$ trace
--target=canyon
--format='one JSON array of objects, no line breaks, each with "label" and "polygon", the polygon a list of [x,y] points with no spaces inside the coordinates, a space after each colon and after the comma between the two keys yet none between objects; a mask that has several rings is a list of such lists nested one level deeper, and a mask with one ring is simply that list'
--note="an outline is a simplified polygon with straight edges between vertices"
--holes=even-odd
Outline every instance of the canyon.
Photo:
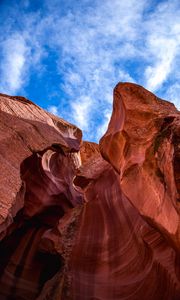
[{"label": "canyon", "polygon": [[180,114],[173,104],[159,98],[141,86],[130,83],[119,83],[114,89],[112,115],[106,132],[97,144],[82,140],[82,131],[74,125],[44,110],[24,97],[0,94],[0,163],[1,167],[0,178],[0,300],[141,300],[180,300]]}]

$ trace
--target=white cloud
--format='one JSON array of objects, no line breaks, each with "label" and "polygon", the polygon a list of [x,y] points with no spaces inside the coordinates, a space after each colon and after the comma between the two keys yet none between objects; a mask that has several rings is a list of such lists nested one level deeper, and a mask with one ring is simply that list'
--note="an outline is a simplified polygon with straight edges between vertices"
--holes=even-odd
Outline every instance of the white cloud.
[{"label": "white cloud", "polygon": [[71,103],[72,112],[73,116],[72,117],[78,127],[79,127],[86,131],[88,129],[89,125],[90,111],[92,107],[92,103],[91,99],[87,96],[84,96],[80,101],[76,101]]},{"label": "white cloud", "polygon": [[[41,59],[47,54],[42,41],[41,34],[43,34],[39,32],[40,25],[42,20],[39,12],[33,12],[25,13],[26,9],[30,6],[30,2],[28,1],[22,1],[17,5],[9,7],[8,14],[5,25],[0,28],[0,74],[1,78],[0,85],[0,90],[5,93],[14,94],[20,91],[24,92],[24,88],[27,84],[29,80],[30,74],[30,70],[34,68],[41,73],[45,67],[41,63]],[[43,26],[43,32],[45,29],[44,24]],[[15,25],[17,20],[17,27]]]},{"label": "white cloud", "polygon": [[27,57],[29,54],[29,47],[27,46],[25,41],[23,37],[18,34],[14,34],[3,42],[2,44],[3,52],[3,62],[1,65],[1,75],[3,79],[2,91],[10,94],[14,94],[23,84],[25,80],[26,61]]},{"label": "white cloud", "polygon": [[154,52],[155,49],[157,53],[154,60],[154,65],[152,66],[148,66],[145,71],[145,74],[147,82],[146,85],[147,89],[152,90],[150,91],[155,91],[162,86],[163,82],[167,79],[172,70],[173,63],[176,56],[177,50],[177,46],[175,41],[170,39],[164,39],[156,37],[156,38],[151,41],[151,46]]},{"label": "white cloud", "polygon": [[176,84],[172,85],[167,89],[166,94],[166,98],[170,101],[174,103],[178,110],[180,110],[180,84],[178,83],[174,83]]},{"label": "white cloud", "polygon": [[[31,68],[36,68],[40,74],[46,68],[45,64],[41,64],[41,60],[50,54],[49,50],[56,54],[56,64],[54,68],[60,77],[59,86],[60,102],[58,106],[49,105],[48,110],[63,117],[76,124],[84,130],[86,138],[99,138],[106,128],[111,113],[112,91],[118,81],[129,81],[138,83],[153,91],[160,91],[161,96],[166,98],[171,97],[176,104],[179,87],[177,83],[178,77],[177,67],[179,56],[180,28],[178,16],[179,0],[165,0],[161,2],[140,0],[112,1],[108,0],[100,1],[71,1],[55,0],[50,3],[46,0],[44,3],[46,10],[21,14],[22,30],[11,28],[10,35],[5,36],[3,44],[4,54],[2,64],[3,80],[1,89],[14,93],[24,87],[27,83]],[[170,79],[172,87],[167,86]],[[31,5],[29,0],[27,4]]]},{"label": "white cloud", "polygon": [[49,106],[47,110],[51,113],[55,115],[58,115],[58,107],[53,105],[51,106]]},{"label": "white cloud", "polygon": [[104,116],[103,120],[104,120],[103,124],[100,125],[97,130],[97,139],[99,140],[105,133],[107,129],[111,116],[111,110],[107,110],[104,112]]},{"label": "white cloud", "polygon": [[136,55],[138,51],[131,42],[136,40],[141,27],[140,22],[144,5],[144,1],[127,0],[126,2],[120,1],[111,1],[107,0],[102,3],[96,1],[84,9],[83,7],[75,12],[72,11],[62,18],[58,18],[58,10],[54,10],[53,18],[57,21],[52,21],[52,29],[53,33],[50,40],[51,45],[62,53],[58,62],[59,72],[64,74],[64,92],[67,93],[72,102],[69,107],[72,111],[71,120],[85,130],[92,130],[92,126],[87,126],[88,122],[92,125],[92,120],[97,121],[97,114],[105,115],[103,113],[112,102],[112,89],[119,80],[130,80],[135,81],[129,73],[123,70],[120,61],[125,61]]},{"label": "white cloud", "polygon": [[150,17],[148,21],[145,28],[147,33],[146,41],[146,47],[147,51],[145,52],[147,56],[149,61],[149,65],[145,68],[145,86],[152,91],[157,91],[175,70],[177,66],[176,65],[177,56],[179,55],[180,51],[180,24],[178,18],[180,10],[179,2],[175,0],[176,1],[166,1],[158,5],[156,10]]}]

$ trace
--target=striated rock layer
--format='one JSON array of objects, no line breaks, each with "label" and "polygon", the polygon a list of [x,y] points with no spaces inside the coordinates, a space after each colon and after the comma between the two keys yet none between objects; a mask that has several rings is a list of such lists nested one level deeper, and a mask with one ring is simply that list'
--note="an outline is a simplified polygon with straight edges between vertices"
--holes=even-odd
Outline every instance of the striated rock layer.
[{"label": "striated rock layer", "polygon": [[139,86],[125,83],[117,85],[114,92],[114,96],[113,113],[106,133],[100,142],[101,153],[105,159],[107,159],[119,174],[121,189],[131,202],[138,210],[141,215],[151,224],[157,228],[177,249],[180,249],[180,234],[179,211],[180,191],[179,187],[180,169],[180,115],[173,104],[158,98],[150,92]]},{"label": "striated rock layer", "polygon": [[79,151],[81,136],[81,131],[76,127],[44,111],[24,98],[6,96],[1,94],[0,97],[0,135],[1,139],[0,148],[0,162],[1,166],[0,181],[1,185],[0,194],[1,203],[0,208],[0,238],[4,238],[0,245],[0,299],[35,299],[45,282],[61,269],[63,265],[62,257],[53,252],[40,251],[42,237],[51,229],[55,227],[59,220],[68,210],[83,202],[82,194],[73,187],[73,180],[76,170],[80,164],[80,157],[77,152]]},{"label": "striated rock layer", "polygon": [[28,100],[22,97],[12,97],[0,94],[0,161],[1,167],[0,184],[0,299],[5,300],[111,300],[137,300],[141,299],[154,300],[180,300],[180,232],[179,228],[180,156],[180,116],[173,104],[160,99],[140,86],[128,83],[120,83],[115,87],[112,116],[107,131],[100,141],[100,145],[81,141],[81,131],[75,126],[46,112]]}]

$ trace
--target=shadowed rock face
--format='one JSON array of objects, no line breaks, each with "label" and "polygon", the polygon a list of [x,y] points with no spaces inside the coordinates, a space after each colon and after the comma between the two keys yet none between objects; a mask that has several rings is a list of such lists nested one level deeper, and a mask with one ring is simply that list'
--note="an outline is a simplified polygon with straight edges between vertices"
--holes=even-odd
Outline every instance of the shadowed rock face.
[{"label": "shadowed rock face", "polygon": [[81,131],[76,127],[46,112],[37,106],[26,100],[22,100],[23,98],[10,97],[6,95],[0,94],[0,163],[1,167],[0,178],[1,187],[0,192],[1,205],[0,224],[0,235],[3,235],[6,229],[12,222],[15,215],[24,205],[24,200],[25,186],[20,174],[21,165],[25,159],[34,153],[38,153],[45,150],[54,147],[58,153],[58,147],[66,152],[78,151],[81,138]]},{"label": "shadowed rock face", "polygon": [[180,268],[179,251],[180,247],[179,224],[179,142],[180,136],[179,113],[171,103],[162,100],[138,85],[128,83],[118,84],[114,91],[114,100],[112,117],[107,131],[100,142],[100,152],[97,143],[81,142],[81,131],[74,126],[44,111],[23,97],[11,97],[0,93],[0,161],[2,168],[0,176],[0,227],[1,231],[0,256],[0,299],[73,300],[137,300],[141,299],[154,300],[178,300],[180,296]]},{"label": "shadowed rock face", "polygon": [[0,149],[0,161],[1,165],[0,182],[1,186],[0,191],[0,234],[2,241],[0,244],[0,299],[35,299],[46,281],[55,275],[56,272],[62,269],[64,264],[63,259],[60,254],[52,250],[50,244],[43,239],[51,229],[55,228],[62,216],[75,206],[83,202],[82,194],[73,187],[73,179],[80,162],[80,158],[77,153],[80,147],[81,135],[81,131],[76,127],[56,117],[49,114],[27,100],[23,98],[11,97],[4,95],[0,95],[0,136],[1,140]]}]

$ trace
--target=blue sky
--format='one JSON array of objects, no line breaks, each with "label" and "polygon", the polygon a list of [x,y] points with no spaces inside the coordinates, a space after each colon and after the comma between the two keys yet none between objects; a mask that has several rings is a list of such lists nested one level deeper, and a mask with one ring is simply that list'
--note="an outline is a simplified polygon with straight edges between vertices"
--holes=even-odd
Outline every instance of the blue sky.
[{"label": "blue sky", "polygon": [[84,140],[98,141],[106,129],[112,111],[112,95],[113,87],[120,81],[130,81],[142,85],[164,99],[174,102],[176,106],[180,109],[180,85],[179,81],[180,75],[179,67],[180,55],[180,0],[167,0],[161,1],[147,0],[33,0],[0,0],[0,92],[12,95],[22,95],[30,99],[42,107],[79,126],[83,131]]}]

